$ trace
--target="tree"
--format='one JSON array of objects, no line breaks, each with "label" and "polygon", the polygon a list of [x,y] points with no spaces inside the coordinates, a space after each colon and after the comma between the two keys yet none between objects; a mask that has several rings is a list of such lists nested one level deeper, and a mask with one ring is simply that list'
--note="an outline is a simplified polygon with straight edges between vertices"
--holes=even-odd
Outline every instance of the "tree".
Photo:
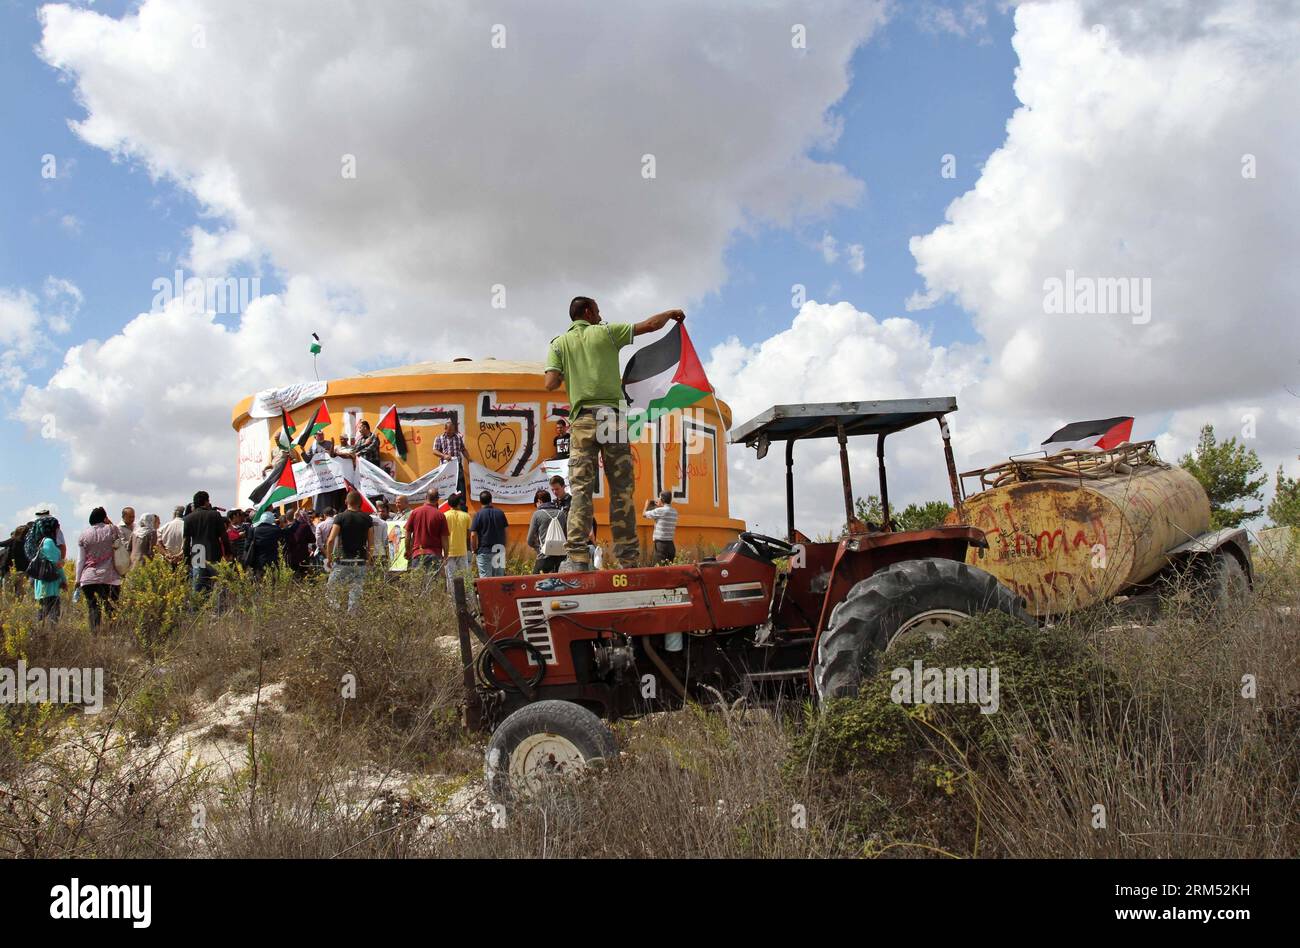
[{"label": "tree", "polygon": [[[942,501],[935,500],[920,504],[912,503],[901,511],[891,511],[894,529],[899,531],[928,529],[942,524],[952,509],[950,505]],[[884,514],[880,500],[875,494],[864,497],[858,497],[855,503],[855,517],[862,522],[878,525],[882,524]]]},{"label": "tree", "polygon": [[870,495],[865,498],[860,497],[855,500],[855,518],[865,524],[871,524],[880,525],[883,519],[883,509],[879,497],[875,495]]},{"label": "tree", "polygon": [[1180,459],[1179,464],[1196,478],[1205,490],[1210,500],[1212,528],[1236,527],[1260,514],[1263,508],[1247,509],[1232,506],[1239,501],[1262,501],[1262,489],[1268,478],[1254,476],[1262,470],[1262,464],[1254,451],[1238,444],[1234,437],[1220,443],[1216,439],[1212,425],[1202,426],[1196,451]]},{"label": "tree", "polygon": [[910,504],[893,517],[895,529],[904,531],[929,529],[942,525],[947,517],[952,511],[951,505],[941,500],[933,500],[922,504]]},{"label": "tree", "polygon": [[1300,478],[1288,478],[1283,473],[1283,468],[1279,466],[1276,473],[1275,484],[1275,494],[1267,509],[1268,516],[1275,526],[1300,527]]}]

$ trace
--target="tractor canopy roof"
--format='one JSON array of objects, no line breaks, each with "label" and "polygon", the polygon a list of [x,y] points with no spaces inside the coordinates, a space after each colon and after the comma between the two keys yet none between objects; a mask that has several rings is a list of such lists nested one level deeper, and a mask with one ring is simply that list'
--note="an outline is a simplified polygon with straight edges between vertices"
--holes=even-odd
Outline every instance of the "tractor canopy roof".
[{"label": "tractor canopy roof", "polygon": [[777,405],[732,430],[730,441],[758,448],[759,457],[765,455],[768,442],[837,437],[841,428],[846,436],[890,434],[943,416],[958,409],[955,397],[926,398]]}]

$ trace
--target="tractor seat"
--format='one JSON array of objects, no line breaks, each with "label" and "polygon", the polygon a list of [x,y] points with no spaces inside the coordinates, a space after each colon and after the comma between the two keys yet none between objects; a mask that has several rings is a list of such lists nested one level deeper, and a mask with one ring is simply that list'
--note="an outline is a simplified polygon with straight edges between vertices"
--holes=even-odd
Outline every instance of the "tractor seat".
[{"label": "tractor seat", "polygon": [[790,556],[795,552],[794,545],[775,537],[745,531],[740,533],[737,539],[722,549],[724,554],[742,555],[762,562],[771,563],[778,559]]}]

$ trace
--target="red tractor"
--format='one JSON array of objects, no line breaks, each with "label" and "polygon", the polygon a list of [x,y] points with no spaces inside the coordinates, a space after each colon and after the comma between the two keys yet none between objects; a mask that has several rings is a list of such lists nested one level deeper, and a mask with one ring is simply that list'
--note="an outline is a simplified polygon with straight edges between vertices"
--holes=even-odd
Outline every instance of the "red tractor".
[{"label": "red tractor", "polygon": [[[965,563],[968,547],[986,545],[982,531],[961,523],[962,504],[945,415],[957,409],[955,397],[775,406],[731,432],[731,441],[753,447],[761,459],[772,442],[785,441],[787,538],[743,532],[716,556],[691,564],[559,574],[496,577],[477,580],[479,615],[474,616],[459,578],[455,590],[467,695],[466,725],[493,730],[486,764],[490,791],[500,798],[546,774],[576,769],[618,753],[606,721],[682,707],[685,702],[747,699],[758,704],[811,694],[819,700],[852,695],[883,653],[906,636],[933,636],[974,613],[998,609],[1030,622],[1020,600],[988,573]],[[933,419],[939,425],[958,524],[907,532],[892,530],[884,456],[886,436]],[[809,542],[794,527],[793,450],[798,440],[837,438],[848,532],[836,542]],[[854,435],[875,435],[883,523],[863,525],[855,516],[846,441]],[[470,636],[481,645],[476,659]]]}]

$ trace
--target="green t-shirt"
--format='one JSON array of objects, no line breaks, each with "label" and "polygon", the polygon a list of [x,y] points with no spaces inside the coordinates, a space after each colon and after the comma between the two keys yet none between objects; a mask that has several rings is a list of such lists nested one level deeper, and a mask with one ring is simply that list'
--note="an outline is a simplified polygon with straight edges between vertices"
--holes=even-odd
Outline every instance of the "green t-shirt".
[{"label": "green t-shirt", "polygon": [[562,374],[570,402],[570,416],[575,418],[581,409],[597,405],[619,406],[623,397],[617,351],[632,342],[634,331],[631,323],[599,323],[594,325],[583,320],[574,320],[567,332],[551,340],[545,369],[558,371]]}]

